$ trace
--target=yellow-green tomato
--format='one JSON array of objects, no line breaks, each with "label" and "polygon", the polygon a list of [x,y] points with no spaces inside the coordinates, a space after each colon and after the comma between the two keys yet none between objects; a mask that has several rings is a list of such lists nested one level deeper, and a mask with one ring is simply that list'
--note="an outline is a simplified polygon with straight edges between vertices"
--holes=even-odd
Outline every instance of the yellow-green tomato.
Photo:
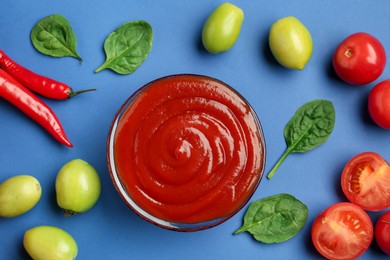
[{"label": "yellow-green tomato", "polygon": [[312,38],[308,29],[295,17],[289,16],[276,21],[271,27],[269,37],[269,45],[272,53],[276,60],[283,66],[290,69],[302,70],[310,59],[312,54],[313,48]]},{"label": "yellow-green tomato", "polygon": [[24,235],[23,242],[24,247],[32,259],[39,260],[69,260],[76,259],[78,252],[78,247],[76,242],[72,236],[67,232],[62,229],[56,227],[50,226],[37,226],[26,231]]},{"label": "yellow-green tomato", "polygon": [[202,40],[203,44],[207,51],[214,54],[220,53],[229,50],[235,43],[238,38],[244,18],[244,14],[242,10],[238,7],[232,4],[225,2],[215,9],[205,22],[202,33]]},{"label": "yellow-green tomato", "polygon": [[65,164],[60,170],[57,175],[55,184],[56,190],[56,196],[58,205],[68,213],[72,214],[81,213],[86,211],[93,207],[98,200],[101,190],[100,178],[97,172],[90,164],[83,160],[79,159],[74,159]]},{"label": "yellow-green tomato", "polygon": [[28,175],[17,175],[6,180],[0,184],[0,217],[14,217],[22,214],[28,211],[34,207],[38,202],[40,200],[42,191],[41,186],[38,180],[32,176]]}]

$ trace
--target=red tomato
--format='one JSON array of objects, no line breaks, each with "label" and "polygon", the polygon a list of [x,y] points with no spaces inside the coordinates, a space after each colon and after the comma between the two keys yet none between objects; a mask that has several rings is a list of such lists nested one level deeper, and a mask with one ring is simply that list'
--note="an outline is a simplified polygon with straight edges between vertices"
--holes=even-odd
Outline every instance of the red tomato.
[{"label": "red tomato", "polygon": [[341,182],[342,189],[348,200],[366,210],[373,211],[377,211],[385,209],[390,206],[390,167],[386,161],[378,154],[373,152],[363,152],[352,158],[346,165],[342,173]]},{"label": "red tomato", "polygon": [[369,95],[368,102],[368,107],[369,113],[374,122],[381,127],[385,129],[390,130],[390,79],[381,82],[374,86]]},{"label": "red tomato", "polygon": [[389,255],[390,255],[390,211],[387,211],[380,217],[376,223],[375,228],[375,238],[378,245],[382,250],[384,252]]},{"label": "red tomato", "polygon": [[319,253],[326,258],[331,259],[354,259],[362,255],[370,245],[373,239],[374,231],[372,223],[370,218],[364,210],[354,204],[347,202],[340,202],[331,206],[317,216],[317,217],[314,221],[311,232],[312,242]]},{"label": "red tomato", "polygon": [[348,83],[356,85],[363,85],[372,82],[378,78],[382,73],[386,64],[386,55],[384,47],[378,39],[367,33],[360,32],[351,35],[344,39],[337,48],[333,56],[333,66],[338,76],[343,80]]}]

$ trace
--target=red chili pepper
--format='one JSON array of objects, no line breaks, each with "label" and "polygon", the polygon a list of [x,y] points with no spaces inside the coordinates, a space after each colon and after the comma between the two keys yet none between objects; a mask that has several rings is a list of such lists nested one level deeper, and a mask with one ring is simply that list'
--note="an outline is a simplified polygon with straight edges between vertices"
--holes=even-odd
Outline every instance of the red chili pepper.
[{"label": "red chili pepper", "polygon": [[15,106],[39,124],[45,129],[57,140],[61,143],[72,148],[73,146],[67,137],[62,126],[57,117],[52,110],[35,95],[29,90],[22,85],[15,79],[10,75],[2,69],[0,69],[0,96]]},{"label": "red chili pepper", "polygon": [[64,83],[59,82],[50,78],[37,74],[26,68],[20,65],[14,61],[9,57],[0,49],[0,67],[2,68],[9,74],[26,87],[39,94],[43,96],[48,98],[61,100],[68,99],[81,93],[90,91],[94,91],[96,89],[92,89],[77,91],[75,91],[70,87]]}]

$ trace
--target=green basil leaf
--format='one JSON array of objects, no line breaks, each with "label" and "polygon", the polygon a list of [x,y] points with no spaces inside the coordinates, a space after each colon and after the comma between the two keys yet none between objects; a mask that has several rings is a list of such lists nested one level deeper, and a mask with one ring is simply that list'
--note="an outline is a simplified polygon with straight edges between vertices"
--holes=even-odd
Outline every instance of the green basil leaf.
[{"label": "green basil leaf", "polygon": [[309,151],[322,144],[328,139],[333,130],[335,122],[335,112],[332,102],[325,100],[315,100],[305,104],[299,108],[284,128],[284,135],[287,146],[286,150],[270,172],[267,177],[270,180],[282,163],[290,153],[305,152]]},{"label": "green basil leaf", "polygon": [[138,21],[128,22],[118,28],[107,37],[104,44],[104,48],[106,55],[106,60],[103,65],[96,69],[95,73],[107,68],[112,70],[120,74],[128,74],[132,73],[144,62],[152,48],[153,34],[151,26],[145,21],[140,20]]},{"label": "green basil leaf", "polygon": [[70,56],[81,60],[81,58],[78,54],[76,49],[77,41],[76,37],[69,23],[66,18],[59,14],[55,14],[44,18],[37,22],[35,26],[32,29],[30,36],[33,46],[40,52],[46,55],[55,57],[59,57]]},{"label": "green basil leaf", "polygon": [[254,201],[249,207],[244,217],[243,225],[233,234],[238,234],[244,232],[250,232],[256,240],[265,243],[276,243],[283,242],[293,237],[303,228],[307,221],[308,215],[308,210],[307,206],[293,196],[288,194],[280,194],[272,196],[260,200]]}]

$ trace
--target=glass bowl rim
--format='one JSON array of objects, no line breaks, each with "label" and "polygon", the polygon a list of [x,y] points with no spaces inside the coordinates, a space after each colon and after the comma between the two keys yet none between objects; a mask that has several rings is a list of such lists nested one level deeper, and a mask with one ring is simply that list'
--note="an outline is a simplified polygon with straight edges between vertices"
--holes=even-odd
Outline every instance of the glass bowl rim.
[{"label": "glass bowl rim", "polygon": [[[173,74],[155,79],[145,84],[130,95],[123,103],[116,112],[109,128],[107,142],[106,146],[107,150],[106,154],[110,176],[116,190],[127,206],[137,215],[143,219],[159,227],[173,231],[186,232],[190,232],[208,229],[223,223],[239,212],[249,201],[257,189],[263,177],[265,168],[266,156],[266,146],[265,139],[261,123],[255,111],[248,101],[235,89],[228,84],[216,78],[204,75],[187,73],[181,74]],[[203,222],[193,223],[180,223],[167,221],[156,217],[144,210],[134,202],[125,188],[116,169],[114,154],[114,139],[118,123],[121,117],[131,103],[141,92],[159,81],[175,77],[187,77],[185,76],[197,77],[214,81],[226,87],[234,92],[238,97],[244,101],[255,121],[257,130],[259,134],[262,151],[262,161],[258,180],[239,207],[231,213],[223,217]]]}]

